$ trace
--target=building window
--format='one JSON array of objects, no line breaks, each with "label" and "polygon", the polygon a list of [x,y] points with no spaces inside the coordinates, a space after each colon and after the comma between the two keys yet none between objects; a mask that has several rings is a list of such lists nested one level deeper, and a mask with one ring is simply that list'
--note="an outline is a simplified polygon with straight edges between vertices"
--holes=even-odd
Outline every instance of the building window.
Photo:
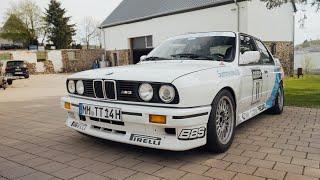
[{"label": "building window", "polygon": [[146,36],[145,38],[146,48],[152,48],[153,46],[153,37],[151,36]]},{"label": "building window", "polygon": [[133,49],[148,49],[153,48],[153,36],[149,35],[151,36],[144,36],[140,37],[132,38],[133,44]]}]

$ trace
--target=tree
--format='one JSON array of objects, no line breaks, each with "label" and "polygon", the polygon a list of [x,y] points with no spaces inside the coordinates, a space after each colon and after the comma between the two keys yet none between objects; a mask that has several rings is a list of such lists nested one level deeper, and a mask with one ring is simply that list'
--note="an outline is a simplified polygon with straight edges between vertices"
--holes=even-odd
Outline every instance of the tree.
[{"label": "tree", "polygon": [[92,41],[97,45],[98,43],[100,46],[100,35],[99,22],[97,21],[92,17],[85,17],[82,22],[81,26],[82,26],[80,34],[81,34],[81,40],[87,47],[88,50]]},{"label": "tree", "polygon": [[10,15],[14,15],[21,20],[24,24],[28,31],[29,44],[38,44],[38,37],[43,34],[44,29],[45,31],[44,24],[42,13],[39,7],[33,1],[29,0],[25,0],[23,1],[19,1],[19,3],[12,3],[10,8],[7,11],[7,16],[10,17],[12,16]]},{"label": "tree", "polygon": [[49,8],[46,11],[44,19],[45,19],[47,27],[48,39],[49,43],[51,41],[56,47],[58,49],[62,49],[69,48],[72,42],[73,42],[72,38],[75,34],[74,24],[69,24],[70,18],[65,16],[66,10],[63,8],[61,8],[61,3],[55,0],[50,0]]},{"label": "tree", "polygon": [[315,7],[318,12],[320,9],[320,0],[260,0],[267,3],[267,8],[271,9],[274,8],[279,7],[284,4],[288,3],[292,3],[293,5],[298,4],[310,4]]},{"label": "tree", "polygon": [[27,46],[33,39],[31,33],[27,27],[16,15],[12,14],[7,20],[4,25],[1,31],[1,33],[0,35],[2,38],[11,40],[15,42],[20,42],[24,44],[24,46]]}]

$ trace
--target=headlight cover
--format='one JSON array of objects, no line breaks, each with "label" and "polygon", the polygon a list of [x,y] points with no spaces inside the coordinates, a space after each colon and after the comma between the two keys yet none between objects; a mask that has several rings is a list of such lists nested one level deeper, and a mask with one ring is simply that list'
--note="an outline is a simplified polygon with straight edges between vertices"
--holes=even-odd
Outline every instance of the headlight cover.
[{"label": "headlight cover", "polygon": [[153,97],[153,88],[150,84],[146,83],[142,84],[141,84],[139,88],[139,96],[142,100],[147,102],[151,100]]},{"label": "headlight cover", "polygon": [[74,86],[76,86],[74,81],[73,80],[69,80],[67,86],[69,92],[73,94],[75,93],[76,89],[76,87]]},{"label": "headlight cover", "polygon": [[84,85],[82,80],[78,80],[76,83],[76,90],[79,95],[83,95],[84,93]]},{"label": "headlight cover", "polygon": [[161,100],[165,103],[171,103],[175,98],[175,90],[172,86],[168,85],[162,85],[159,90],[159,96]]}]

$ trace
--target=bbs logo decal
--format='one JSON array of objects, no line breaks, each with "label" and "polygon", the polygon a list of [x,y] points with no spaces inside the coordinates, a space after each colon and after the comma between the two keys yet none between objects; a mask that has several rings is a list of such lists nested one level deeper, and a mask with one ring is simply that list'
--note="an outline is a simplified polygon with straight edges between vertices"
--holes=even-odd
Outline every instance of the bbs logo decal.
[{"label": "bbs logo decal", "polygon": [[140,142],[141,143],[153,145],[157,145],[159,146],[161,142],[161,138],[149,136],[136,134],[131,134],[130,139],[130,141]]},{"label": "bbs logo decal", "polygon": [[179,140],[192,140],[201,138],[205,137],[206,132],[206,128],[204,127],[199,127],[201,128],[189,129],[185,129],[181,130],[181,131],[178,137]]}]

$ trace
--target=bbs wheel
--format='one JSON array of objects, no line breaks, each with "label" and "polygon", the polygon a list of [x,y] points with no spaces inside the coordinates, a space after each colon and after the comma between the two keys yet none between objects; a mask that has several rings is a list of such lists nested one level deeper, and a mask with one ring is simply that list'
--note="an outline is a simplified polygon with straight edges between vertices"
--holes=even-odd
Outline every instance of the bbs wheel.
[{"label": "bbs wheel", "polygon": [[270,108],[269,112],[273,114],[282,114],[284,106],[284,92],[282,82],[279,86],[279,87],[275,101],[274,106],[271,108]]},{"label": "bbs wheel", "polygon": [[234,138],[235,124],[235,102],[233,97],[231,93],[226,90],[221,90],[216,96],[212,104],[212,108],[211,113],[209,117],[207,129],[208,129],[207,134],[207,147],[209,151],[217,153],[222,153],[228,150]]}]

